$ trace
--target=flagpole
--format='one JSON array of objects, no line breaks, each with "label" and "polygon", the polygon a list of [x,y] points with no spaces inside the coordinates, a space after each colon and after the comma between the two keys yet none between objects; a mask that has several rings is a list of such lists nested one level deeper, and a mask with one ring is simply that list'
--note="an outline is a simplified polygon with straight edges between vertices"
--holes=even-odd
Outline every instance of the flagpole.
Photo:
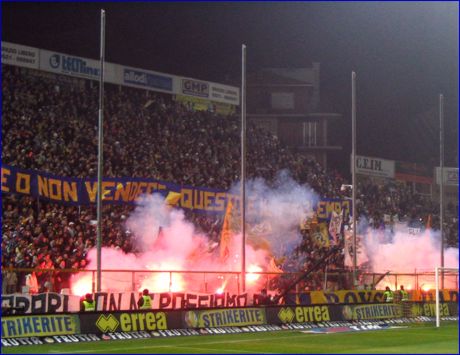
[{"label": "flagpole", "polygon": [[353,286],[357,286],[357,268],[356,227],[356,192],[357,188],[356,181],[356,73],[352,70],[352,213],[353,235],[352,244],[353,242]]},{"label": "flagpole", "polygon": [[101,9],[100,45],[100,60],[99,93],[99,109],[98,132],[98,158],[97,197],[97,292],[101,292],[101,259],[102,237],[102,186],[103,164],[103,119],[104,97],[104,65],[105,43],[105,10]]},{"label": "flagpole", "polygon": [[[444,203],[444,116],[443,103],[444,101],[443,94],[439,94],[439,107],[440,129],[440,223],[441,245],[441,268],[444,268],[444,235],[443,231]],[[441,289],[444,289],[444,272],[442,269],[441,278]]]},{"label": "flagpole", "polygon": [[244,293],[246,289],[245,274],[246,276],[246,251],[245,244],[246,246],[245,223],[245,205],[246,195],[245,187],[246,173],[246,45],[242,44],[242,77],[241,100],[241,197],[240,201],[241,215],[242,246],[241,257],[241,278],[242,292]]}]

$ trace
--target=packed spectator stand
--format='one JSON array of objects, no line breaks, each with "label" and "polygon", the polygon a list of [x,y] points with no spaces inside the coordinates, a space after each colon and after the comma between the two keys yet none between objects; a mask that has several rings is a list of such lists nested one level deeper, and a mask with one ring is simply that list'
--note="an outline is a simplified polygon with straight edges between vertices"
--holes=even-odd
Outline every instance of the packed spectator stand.
[{"label": "packed spectator stand", "polygon": [[[237,115],[224,116],[208,111],[195,111],[173,100],[166,95],[135,89],[106,84],[104,139],[104,177],[136,177],[153,178],[183,185],[204,186],[228,190],[239,178],[240,164],[239,119]],[[34,70],[2,65],[2,109],[3,163],[22,168],[42,171],[70,177],[95,177],[97,170],[97,131],[98,87],[91,81],[47,74]],[[92,221],[96,219],[96,206],[66,206],[26,196],[2,193],[2,249],[3,293],[17,292],[25,282],[25,273],[11,273],[10,268],[37,268],[38,291],[59,290],[68,286],[70,274],[56,272],[51,281],[48,273],[38,269],[82,269],[87,265],[86,254],[96,243],[96,229]],[[247,178],[261,177],[270,182],[280,170],[287,169],[297,182],[311,186],[320,196],[331,198],[347,198],[341,186],[347,182],[337,172],[324,170],[318,163],[281,145],[277,138],[253,125],[248,125]],[[358,215],[365,215],[376,229],[382,225],[384,214],[406,216],[411,219],[424,219],[433,214],[433,228],[439,226],[438,207],[406,189],[395,185],[376,186],[365,182],[358,185]],[[103,245],[136,253],[131,233],[123,223],[132,211],[132,206],[105,205],[103,209]],[[302,271],[325,252],[311,243],[307,232],[298,248],[283,261],[282,268],[287,271]],[[187,211],[185,216],[215,241],[219,241],[223,217],[200,215]],[[454,205],[448,208],[447,240],[449,245],[458,245],[458,221]],[[343,267],[343,256],[339,254],[331,262],[338,268]],[[318,287],[322,282],[314,277],[310,287]]]}]

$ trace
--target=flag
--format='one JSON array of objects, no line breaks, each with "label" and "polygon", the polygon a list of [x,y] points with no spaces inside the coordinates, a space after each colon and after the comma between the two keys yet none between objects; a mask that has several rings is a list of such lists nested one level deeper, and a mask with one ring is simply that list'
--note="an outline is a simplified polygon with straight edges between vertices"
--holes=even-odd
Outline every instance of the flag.
[{"label": "flag", "polygon": [[181,193],[170,191],[165,199],[166,204],[170,206],[174,206],[177,205],[177,204],[181,198]]},{"label": "flag", "polygon": [[282,273],[283,271],[282,269],[277,266],[276,262],[274,257],[272,257],[267,268],[268,273],[269,272],[278,273]]},{"label": "flag", "polygon": [[300,223],[300,230],[309,230],[316,227],[318,222],[316,213],[314,213],[310,216],[308,215],[301,220]]},{"label": "flag", "polygon": [[432,216],[430,213],[427,218],[426,227],[426,229],[431,229],[432,223]]},{"label": "flag", "polygon": [[338,245],[339,243],[338,238],[340,234],[342,224],[343,214],[341,210],[340,214],[332,210],[332,214],[329,225],[329,233],[332,237],[332,244],[334,245]]},{"label": "flag", "polygon": [[227,260],[230,254],[230,245],[232,237],[231,221],[232,217],[232,210],[233,206],[231,201],[228,202],[224,219],[222,229],[220,241],[220,257],[222,261]]},{"label": "flag", "polygon": [[255,249],[263,249],[267,251],[271,254],[271,247],[270,243],[266,238],[272,231],[272,225],[267,221],[263,222],[252,226],[248,224],[246,225],[247,235],[247,243]]},{"label": "flag", "polygon": [[329,247],[330,245],[329,237],[328,232],[328,228],[326,223],[320,223],[317,228],[315,232],[312,235],[313,240],[318,247]]}]

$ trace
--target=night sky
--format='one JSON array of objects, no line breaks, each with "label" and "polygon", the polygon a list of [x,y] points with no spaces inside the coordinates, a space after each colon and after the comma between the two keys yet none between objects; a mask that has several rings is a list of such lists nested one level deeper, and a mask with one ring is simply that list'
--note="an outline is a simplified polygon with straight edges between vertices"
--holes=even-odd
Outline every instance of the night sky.
[{"label": "night sky", "polygon": [[332,145],[343,145],[343,151],[333,156],[330,162],[344,172],[349,173],[351,146],[351,70],[357,72],[357,154],[436,165],[439,160],[439,132],[438,95],[443,92],[445,99],[446,144],[445,149],[446,166],[458,166],[458,2],[353,2],[306,2],[284,3],[279,2],[171,3],[156,2],[136,3],[2,3],[2,40],[97,59],[99,55],[100,8],[106,9],[106,61],[235,85],[240,85],[241,69],[241,43],[247,44],[247,63],[249,72],[265,67],[305,67],[316,61],[321,63],[321,104],[325,111],[342,113],[344,119],[331,129]]}]

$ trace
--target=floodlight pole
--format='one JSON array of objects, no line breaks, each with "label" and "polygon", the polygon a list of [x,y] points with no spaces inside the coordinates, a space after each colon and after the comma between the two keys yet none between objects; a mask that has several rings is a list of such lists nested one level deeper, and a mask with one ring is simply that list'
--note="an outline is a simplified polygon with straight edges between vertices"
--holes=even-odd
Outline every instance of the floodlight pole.
[{"label": "floodlight pole", "polygon": [[[443,107],[444,99],[443,94],[439,94],[439,107],[440,129],[440,224],[441,246],[441,268],[444,268],[444,234],[443,230],[444,210],[444,116]],[[441,276],[441,289],[444,289],[444,271],[442,271]]]},{"label": "floodlight pole", "polygon": [[242,71],[241,104],[241,180],[241,196],[240,200],[241,220],[242,241],[241,262],[241,278],[242,292],[244,293],[246,289],[246,242],[245,227],[246,221],[245,217],[246,197],[245,185],[246,175],[246,45],[242,44]]},{"label": "floodlight pole", "polygon": [[355,287],[357,284],[357,257],[356,224],[356,216],[357,212],[356,203],[356,192],[357,188],[356,179],[356,73],[352,71],[352,132],[352,214],[353,236],[352,242],[353,244],[353,286]]},{"label": "floodlight pole", "polygon": [[103,119],[104,97],[104,65],[105,43],[105,10],[101,9],[100,45],[100,59],[99,92],[99,104],[98,137],[98,160],[97,195],[97,288],[97,292],[101,292],[101,259],[102,237],[102,186],[103,164]]}]

